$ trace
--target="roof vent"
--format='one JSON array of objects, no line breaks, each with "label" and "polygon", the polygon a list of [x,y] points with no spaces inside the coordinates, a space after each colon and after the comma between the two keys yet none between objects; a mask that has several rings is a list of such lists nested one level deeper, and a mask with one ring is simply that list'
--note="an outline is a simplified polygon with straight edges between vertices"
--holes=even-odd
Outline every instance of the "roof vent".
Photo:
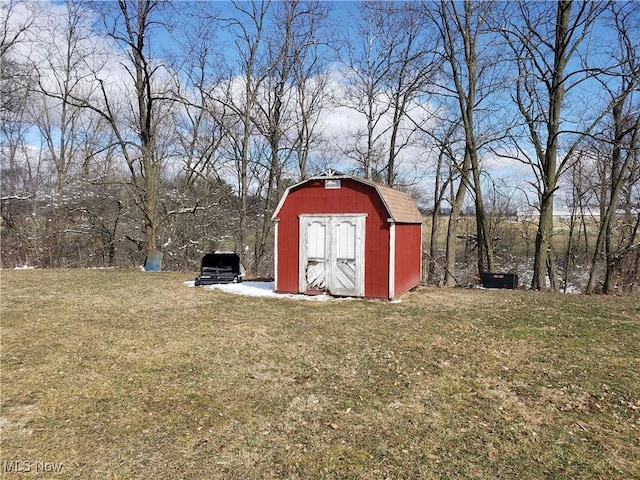
[{"label": "roof vent", "polygon": [[325,182],[325,189],[340,189],[341,187],[341,180],[339,179],[326,179]]}]

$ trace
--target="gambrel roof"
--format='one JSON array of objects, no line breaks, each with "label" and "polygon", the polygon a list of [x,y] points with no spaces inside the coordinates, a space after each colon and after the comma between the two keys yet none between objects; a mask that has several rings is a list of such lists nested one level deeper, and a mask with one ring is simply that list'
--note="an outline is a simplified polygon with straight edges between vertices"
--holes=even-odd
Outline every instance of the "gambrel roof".
[{"label": "gambrel roof", "polygon": [[348,179],[373,187],[376,191],[384,204],[391,220],[396,223],[419,224],[423,223],[423,217],[411,196],[406,193],[384,185],[379,184],[370,180],[355,176],[331,170],[327,171],[298,183],[288,188],[281,199],[274,213],[272,218],[276,219],[281,208],[291,190],[311,181],[334,179]]}]

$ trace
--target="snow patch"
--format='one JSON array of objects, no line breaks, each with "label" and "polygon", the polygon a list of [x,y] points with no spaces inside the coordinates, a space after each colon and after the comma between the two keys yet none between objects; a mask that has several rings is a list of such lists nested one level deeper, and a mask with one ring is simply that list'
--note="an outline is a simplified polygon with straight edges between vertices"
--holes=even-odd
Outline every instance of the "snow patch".
[{"label": "snow patch", "polygon": [[[334,297],[324,294],[318,295],[284,294],[276,293],[274,282],[245,281],[241,283],[219,284],[201,286],[203,288],[213,290],[218,290],[229,293],[248,296],[257,297],[289,298],[298,300],[317,301],[344,300],[355,299],[352,297]],[[185,281],[184,284],[189,287],[195,287],[195,281]]]}]

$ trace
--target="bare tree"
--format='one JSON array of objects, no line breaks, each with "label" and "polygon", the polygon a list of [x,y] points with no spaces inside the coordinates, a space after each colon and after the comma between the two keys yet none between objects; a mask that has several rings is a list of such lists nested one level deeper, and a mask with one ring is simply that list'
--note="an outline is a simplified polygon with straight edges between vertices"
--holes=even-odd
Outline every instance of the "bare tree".
[{"label": "bare tree", "polygon": [[227,140],[223,120],[226,116],[224,103],[218,102],[215,96],[222,80],[223,74],[219,66],[224,64],[219,41],[215,34],[215,28],[221,23],[216,13],[211,11],[210,5],[195,3],[192,9],[182,9],[184,14],[184,22],[188,27],[188,32],[183,29],[176,29],[172,32],[179,57],[174,68],[173,86],[174,94],[179,106],[171,112],[174,119],[177,141],[173,155],[183,169],[184,190],[188,190],[199,182],[218,184],[222,181],[221,174],[223,167],[219,153],[221,145]]},{"label": "bare tree", "polygon": [[[609,125],[600,137],[601,152],[598,157],[602,179],[600,186],[600,225],[586,290],[589,295],[595,291],[600,264],[604,263],[604,279],[602,283],[602,292],[611,294],[617,286],[616,277],[619,272],[622,259],[638,245],[634,243],[638,222],[627,214],[622,217],[625,221],[622,225],[618,224],[620,216],[618,210],[623,190],[628,181],[635,179],[632,168],[637,166],[638,148],[638,141],[640,134],[640,115],[637,102],[633,103],[634,96],[640,83],[640,64],[637,56],[638,46],[638,37],[633,32],[637,31],[637,5],[621,4],[612,4],[611,9],[613,23],[617,32],[619,43],[617,63],[620,69],[614,79],[602,80],[603,87],[610,97],[613,105]],[[630,212],[631,202],[622,205],[626,212]]]},{"label": "bare tree", "polygon": [[34,25],[39,13],[38,11],[33,9],[34,5],[29,5],[23,0],[7,0],[0,5],[0,12],[2,12],[2,19],[0,33],[0,59],[4,60],[12,48],[23,41],[27,34]]},{"label": "bare tree", "polygon": [[236,247],[245,266],[249,268],[246,255],[248,250],[249,230],[248,222],[251,180],[251,162],[256,160],[256,151],[253,147],[256,133],[255,120],[258,98],[261,86],[265,79],[264,39],[267,15],[271,5],[270,1],[237,2],[233,1],[233,18],[225,19],[231,31],[237,55],[236,60],[237,64],[229,69],[225,85],[220,87],[220,93],[214,98],[224,107],[225,115],[222,121],[229,138],[229,157],[235,165],[235,174],[237,183],[238,205],[238,224],[236,238]]},{"label": "bare tree", "polygon": [[563,272],[563,290],[567,292],[571,282],[571,272],[575,264],[582,256],[586,257],[590,243],[588,231],[591,220],[589,205],[593,205],[592,190],[593,177],[597,176],[591,161],[594,153],[588,148],[588,144],[576,152],[576,160],[570,165],[568,182],[571,186],[571,192],[566,195],[565,203],[569,211],[568,237]]},{"label": "bare tree", "polygon": [[494,255],[488,221],[485,212],[481,185],[480,150],[483,142],[487,141],[490,132],[480,132],[477,115],[482,105],[487,103],[487,99],[498,87],[495,83],[495,70],[498,65],[493,51],[481,42],[481,36],[487,33],[486,23],[493,8],[493,2],[465,2],[461,4],[443,1],[436,5],[424,4],[423,11],[436,25],[443,42],[443,60],[446,64],[446,83],[440,84],[441,92],[453,99],[464,135],[464,159],[460,168],[460,181],[457,192],[452,198],[452,207],[447,240],[447,259],[448,269],[447,284],[453,284],[452,270],[455,263],[455,243],[456,225],[468,189],[473,193],[475,205],[477,249],[478,259],[478,273],[481,279],[485,270],[493,270]]},{"label": "bare tree", "polygon": [[360,19],[354,20],[357,36],[356,44],[352,39],[346,39],[344,49],[341,53],[342,61],[346,68],[346,93],[343,105],[354,110],[363,116],[366,123],[363,131],[359,129],[351,134],[355,137],[349,142],[354,145],[345,147],[345,153],[356,161],[360,166],[362,174],[367,178],[380,180],[384,153],[381,141],[388,128],[383,121],[389,110],[389,103],[384,101],[384,81],[388,76],[390,65],[390,51],[382,46],[380,36],[385,18],[378,9],[371,8],[374,4],[367,2],[359,3]]},{"label": "bare tree", "polygon": [[38,74],[39,90],[38,103],[34,102],[32,115],[44,141],[55,178],[54,191],[57,196],[64,195],[66,185],[72,182],[70,176],[74,162],[80,164],[81,145],[77,136],[82,124],[90,121],[91,112],[85,111],[76,103],[78,99],[86,100],[89,86],[91,71],[86,68],[87,60],[95,55],[95,36],[89,27],[90,10],[84,5],[78,2],[66,2],[62,17],[59,11],[51,12],[47,17],[47,25],[42,27],[34,49],[38,58],[34,67]]},{"label": "bare tree", "polygon": [[[376,7],[381,9],[381,14],[390,18],[382,32],[384,44],[389,46],[392,53],[388,78],[385,83],[390,105],[391,121],[389,133],[388,159],[385,168],[386,175],[385,183],[390,186],[395,185],[400,161],[400,153],[411,144],[416,132],[421,131],[429,116],[415,116],[416,104],[424,101],[429,98],[428,91],[436,82],[436,77],[440,77],[441,57],[439,53],[440,47],[439,37],[431,28],[425,16],[416,15],[412,3],[398,4],[384,3]],[[401,42],[395,43],[401,30]],[[408,116],[412,116],[411,121],[407,122]]]},{"label": "bare tree", "polygon": [[[428,280],[435,283],[440,284],[447,282],[451,284],[455,281],[453,270],[455,266],[455,255],[453,236],[453,229],[454,225],[451,221],[452,212],[449,217],[449,235],[447,235],[447,248],[445,257],[444,276],[439,274],[438,249],[438,240],[440,228],[440,218],[443,212],[443,205],[447,199],[447,191],[453,192],[453,182],[457,175],[456,163],[457,159],[455,136],[460,124],[455,122],[450,123],[442,122],[442,129],[435,129],[431,132],[433,140],[436,146],[437,157],[434,186],[434,199],[431,223],[428,269]],[[456,217],[460,210],[461,204],[456,211]]]},{"label": "bare tree", "polygon": [[580,86],[602,70],[586,63],[593,59],[581,49],[584,42],[604,8],[602,3],[593,1],[579,2],[565,0],[555,3],[518,3],[514,10],[504,13],[507,24],[502,33],[514,55],[514,60],[517,67],[516,84],[512,96],[523,120],[528,139],[535,153],[531,157],[521,144],[515,143],[521,154],[531,166],[537,180],[538,197],[540,214],[536,238],[532,285],[533,290],[546,288],[545,276],[549,278],[549,287],[555,291],[558,286],[552,241],[554,201],[559,179],[567,167],[573,152],[599,121],[608,106],[597,112],[589,111],[592,120],[578,126],[578,121],[585,118],[584,111],[576,113],[573,125],[569,125],[562,114],[567,108],[567,92],[578,91]]},{"label": "bare tree", "polygon": [[364,176],[393,186],[396,182],[400,167],[401,152],[413,145],[420,124],[425,124],[417,114],[420,102],[424,102],[427,86],[432,84],[440,63],[437,40],[432,34],[426,17],[417,15],[411,3],[381,2],[363,2],[359,6],[359,17],[356,21],[357,37],[344,40],[344,47],[339,50],[341,61],[345,67],[345,84],[346,94],[342,104],[360,114],[366,126],[351,133],[355,136],[344,152],[357,162]]},{"label": "bare tree", "polygon": [[29,43],[37,31],[37,24],[41,11],[38,5],[18,0],[4,1],[0,6],[0,195],[0,209],[3,225],[2,240],[0,244],[3,266],[36,265],[37,246],[41,237],[41,224],[37,217],[39,187],[43,180],[43,163],[40,155],[30,147],[29,132],[33,125],[30,110],[36,80],[31,63],[25,54],[29,47]]},{"label": "bare tree", "polygon": [[471,159],[469,155],[465,155],[465,141],[461,118],[450,113],[451,110],[447,102],[451,99],[445,96],[438,96],[440,105],[434,106],[430,121],[424,126],[418,127],[427,139],[426,144],[437,155],[434,191],[434,204],[432,216],[430,248],[428,268],[435,281],[437,240],[439,228],[439,216],[444,204],[448,203],[450,207],[448,217],[444,262],[442,266],[444,273],[444,278],[441,283],[447,286],[452,286],[458,283],[455,273],[456,261],[456,239],[458,228],[467,192],[470,188]]},{"label": "bare tree", "polygon": [[632,102],[640,85],[640,58],[638,54],[640,42],[637,32],[640,27],[639,18],[640,9],[636,3],[615,3],[610,6],[611,17],[618,39],[618,48],[613,51],[618,69],[615,73],[615,79],[603,78],[601,82],[610,99],[611,108],[611,128],[606,130],[610,133],[610,159],[608,163],[606,198],[601,203],[600,227],[586,291],[589,295],[595,291],[596,273],[601,258],[605,262],[605,277],[603,283],[603,293],[612,293],[616,286],[616,274],[621,258],[625,256],[625,251],[633,246],[637,226],[631,228],[631,232],[623,242],[625,246],[618,249],[614,238],[614,229],[621,192],[626,181],[632,176],[629,167],[635,166],[640,146],[640,113],[638,101]]},{"label": "bare tree", "polygon": [[26,135],[31,124],[28,111],[35,80],[32,69],[24,55],[20,55],[19,48],[29,41],[41,12],[37,5],[18,0],[4,1],[0,6],[0,130],[0,153],[2,173],[2,196],[24,197],[25,179],[24,175],[29,170],[24,163],[29,156],[26,146]]},{"label": "bare tree", "polygon": [[310,169],[314,168],[310,159],[321,141],[322,135],[320,122],[322,113],[331,105],[332,99],[328,87],[329,76],[326,70],[326,62],[321,52],[323,43],[320,39],[320,34],[329,10],[321,3],[317,3],[307,18],[307,32],[310,37],[294,63],[292,77],[295,90],[295,99],[294,120],[295,126],[294,137],[290,140],[297,160],[298,176],[301,180],[307,178]]},{"label": "bare tree", "polygon": [[269,160],[265,170],[266,181],[261,191],[264,203],[260,229],[257,233],[254,248],[254,257],[257,270],[271,240],[271,215],[286,187],[287,174],[297,154],[305,160],[308,154],[302,147],[302,142],[311,142],[312,131],[311,113],[317,116],[320,105],[312,99],[308,104],[299,95],[301,91],[309,91],[309,83],[315,80],[305,75],[317,73],[315,69],[308,70],[309,63],[318,61],[317,53],[318,43],[317,32],[327,15],[326,8],[319,2],[302,2],[298,0],[287,0],[273,5],[272,25],[266,36],[265,74],[257,104],[259,114],[254,117],[255,125],[269,147]]},{"label": "bare tree", "polygon": [[[126,73],[127,79],[115,89],[117,68],[105,76],[105,65],[92,66],[93,89],[89,98],[70,94],[67,102],[90,110],[101,116],[111,128],[124,159],[129,176],[127,184],[129,193],[142,215],[143,229],[143,240],[128,237],[143,247],[147,254],[158,249],[158,235],[163,216],[160,206],[161,177],[166,153],[162,151],[159,139],[161,122],[167,115],[167,88],[160,79],[163,65],[154,58],[149,46],[155,30],[161,26],[159,19],[161,9],[167,6],[155,0],[120,0],[115,4],[100,4],[105,32],[121,49],[120,64]],[[131,102],[122,94],[130,85],[132,89]],[[128,109],[128,115],[124,114],[125,104]]]}]

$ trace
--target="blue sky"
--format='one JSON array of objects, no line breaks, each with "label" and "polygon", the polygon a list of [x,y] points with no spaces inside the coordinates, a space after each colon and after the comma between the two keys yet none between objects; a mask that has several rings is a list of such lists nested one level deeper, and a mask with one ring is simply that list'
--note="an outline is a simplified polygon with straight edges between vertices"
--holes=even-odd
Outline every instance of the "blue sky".
[{"label": "blue sky", "polygon": [[[531,179],[531,172],[530,167],[520,164],[511,162],[499,161],[486,157],[485,164],[490,167],[491,174],[497,178],[504,178],[513,184],[522,184]],[[332,18],[335,22],[339,31],[343,33],[349,33],[354,27],[353,21],[349,19],[350,13],[356,12],[358,2],[332,1],[326,3],[332,10]],[[357,117],[350,111],[343,109],[334,109],[327,117],[328,127],[338,131],[345,132],[349,126],[357,125]],[[209,0],[212,9],[218,9],[223,13],[232,11],[233,5],[227,1]],[[593,47],[607,39],[606,30],[594,30],[591,40]],[[162,49],[171,50],[172,45],[168,34],[160,34]],[[226,44],[230,46],[232,39],[225,31],[218,31],[222,45]],[[64,2],[56,0],[49,3],[57,9],[64,9]],[[175,3],[178,8],[182,5],[193,4],[193,2],[184,1]],[[589,99],[588,91],[584,91],[586,101],[593,101],[593,96]],[[208,2],[200,2],[202,6]]]}]

